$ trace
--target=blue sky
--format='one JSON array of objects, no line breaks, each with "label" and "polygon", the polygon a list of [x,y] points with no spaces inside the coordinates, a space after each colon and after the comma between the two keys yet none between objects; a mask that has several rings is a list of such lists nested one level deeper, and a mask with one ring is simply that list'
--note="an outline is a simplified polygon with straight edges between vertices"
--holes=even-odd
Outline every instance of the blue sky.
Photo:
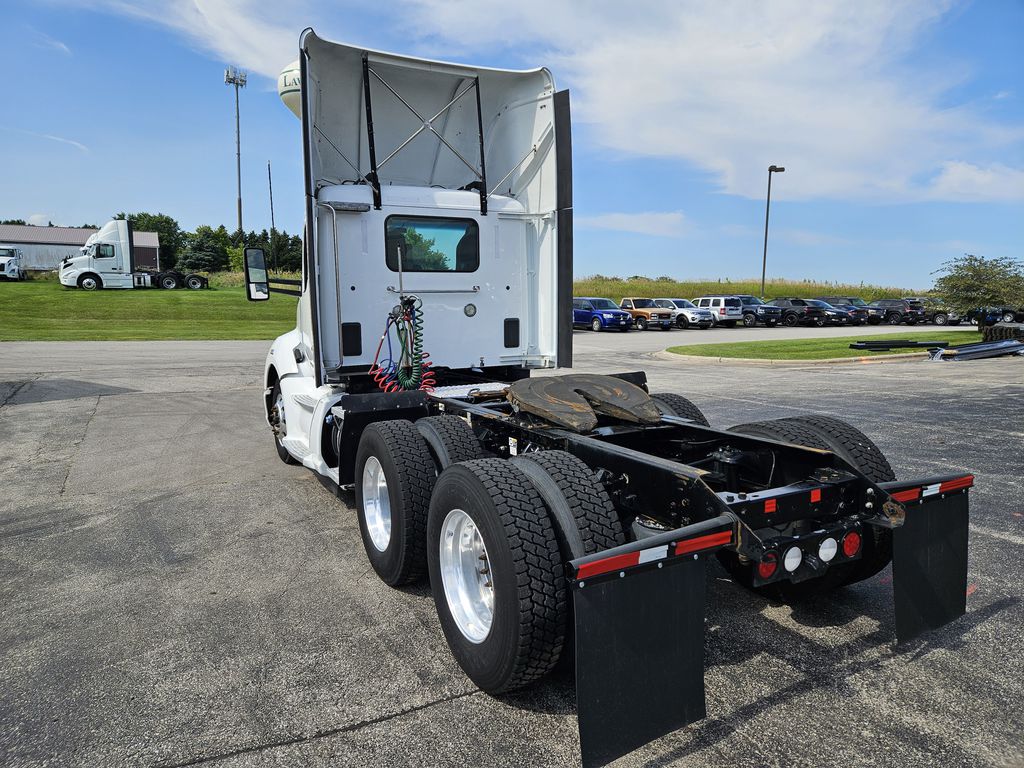
[{"label": "blue sky", "polygon": [[926,289],[940,263],[963,253],[1024,258],[1024,5],[1020,0],[961,2],[871,0],[654,2],[523,0],[515,4],[460,0],[397,0],[367,12],[365,3],[231,0],[40,0],[0,4],[0,27],[7,61],[16,63],[0,117],[0,216],[69,225],[101,223],[119,210],[168,212],[186,228],[235,222],[233,96],[222,80],[225,63],[249,69],[249,87],[242,92],[243,205],[246,229],[269,227],[266,161],[273,162],[276,224],[295,233],[302,228],[302,186],[298,123],[275,96],[275,73],[296,57],[298,33],[308,24],[326,38],[411,54],[499,67],[547,66],[573,94],[577,273],[740,279],[760,275],[767,165],[786,166],[773,180],[768,276],[893,284]]}]

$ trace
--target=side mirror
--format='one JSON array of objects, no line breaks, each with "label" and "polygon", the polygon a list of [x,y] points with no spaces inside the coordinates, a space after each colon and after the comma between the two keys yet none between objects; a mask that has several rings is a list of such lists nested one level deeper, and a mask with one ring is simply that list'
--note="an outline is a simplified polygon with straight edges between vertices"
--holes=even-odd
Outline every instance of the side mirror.
[{"label": "side mirror", "polygon": [[247,295],[249,301],[262,301],[269,300],[270,296],[264,251],[260,248],[246,248],[244,252],[244,260]]}]

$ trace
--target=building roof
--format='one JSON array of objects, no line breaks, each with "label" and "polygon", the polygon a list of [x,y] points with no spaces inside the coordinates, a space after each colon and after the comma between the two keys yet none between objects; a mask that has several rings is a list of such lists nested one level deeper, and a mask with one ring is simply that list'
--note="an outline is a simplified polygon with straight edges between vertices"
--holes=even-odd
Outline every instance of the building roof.
[{"label": "building roof", "polygon": [[[99,230],[91,228],[57,227],[48,227],[25,225],[6,225],[0,225],[0,243],[15,245],[22,244],[41,244],[79,246],[83,246],[91,235]],[[133,231],[133,242],[135,246],[159,248],[158,232],[149,232]]]}]

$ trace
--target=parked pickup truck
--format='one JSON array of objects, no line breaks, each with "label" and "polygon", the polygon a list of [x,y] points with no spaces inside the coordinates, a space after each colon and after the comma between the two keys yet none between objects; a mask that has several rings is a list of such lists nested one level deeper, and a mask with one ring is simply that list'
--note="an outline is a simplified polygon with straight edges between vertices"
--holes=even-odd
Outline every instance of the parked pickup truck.
[{"label": "parked pickup truck", "polygon": [[885,315],[885,309],[869,304],[859,297],[845,297],[827,296],[825,297],[815,297],[820,301],[827,303],[838,309],[852,310],[854,321],[858,322],[862,320],[874,325],[880,324]]},{"label": "parked pickup truck", "polygon": [[714,323],[714,318],[709,310],[699,308],[687,299],[670,299],[660,298],[654,300],[656,305],[661,308],[668,309],[673,313],[673,321],[678,328],[685,329],[692,327],[703,329],[710,328]]},{"label": "parked pickup truck", "polygon": [[782,319],[783,324],[787,326],[806,325],[814,324],[820,327],[826,324],[827,320],[825,310],[818,306],[812,305],[811,300],[795,297],[776,298],[769,303],[781,308],[783,314]]},{"label": "parked pickup truck", "polygon": [[925,312],[925,322],[931,322],[937,325],[958,325],[960,322],[960,317],[958,313],[948,308],[933,298],[929,297],[904,297],[902,301],[917,303],[921,304]]},{"label": "parked pickup truck", "polygon": [[654,299],[646,298],[631,297],[621,299],[620,308],[632,315],[636,329],[643,330],[650,328],[660,328],[667,331],[673,327],[672,313],[657,306]]},{"label": "parked pickup truck", "polygon": [[581,297],[573,299],[573,327],[588,327],[595,331],[615,329],[622,331],[629,331],[633,326],[633,319],[629,312],[621,310],[611,299],[596,297]]},{"label": "parked pickup truck", "polygon": [[779,324],[782,318],[782,309],[765,302],[761,299],[752,295],[736,295],[742,301],[743,323],[745,327],[753,327],[760,323],[767,327],[773,327]]}]

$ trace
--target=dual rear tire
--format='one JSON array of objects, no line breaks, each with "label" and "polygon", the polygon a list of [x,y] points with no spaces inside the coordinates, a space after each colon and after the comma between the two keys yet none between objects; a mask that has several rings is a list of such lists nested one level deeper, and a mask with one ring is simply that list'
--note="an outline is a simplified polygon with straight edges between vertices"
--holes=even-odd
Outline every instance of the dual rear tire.
[{"label": "dual rear tire", "polygon": [[563,567],[567,560],[626,542],[611,500],[583,462],[562,451],[540,452],[510,460],[489,458],[467,422],[451,415],[371,424],[364,430],[356,456],[356,503],[364,548],[377,575],[390,586],[410,584],[428,574],[441,626],[454,657],[473,682],[486,692],[497,693],[528,685],[556,667],[569,633],[569,601]]}]

